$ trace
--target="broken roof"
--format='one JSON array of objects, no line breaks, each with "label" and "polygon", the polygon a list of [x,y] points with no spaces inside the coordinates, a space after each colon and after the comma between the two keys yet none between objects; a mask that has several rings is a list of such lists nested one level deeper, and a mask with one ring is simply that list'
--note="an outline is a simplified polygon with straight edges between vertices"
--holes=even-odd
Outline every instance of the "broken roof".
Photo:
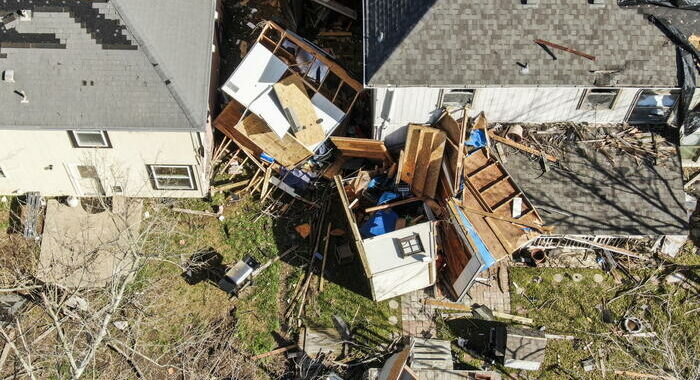
[{"label": "broken roof", "polygon": [[[0,3],[0,16],[23,10],[32,10],[31,18],[17,20],[7,25],[0,24],[0,71],[14,70],[14,83],[3,83],[0,95],[3,111],[0,115],[0,128],[35,129],[69,129],[89,128],[139,130],[203,130],[207,123],[212,63],[212,46],[216,0],[92,0],[47,0],[40,2],[28,0],[8,0]],[[29,103],[21,103],[22,98],[15,91],[24,92]]]},{"label": "broken roof", "polygon": [[638,165],[632,157],[627,155],[616,156],[614,167],[601,151],[590,146],[571,144],[568,149],[560,151],[558,158],[566,164],[561,167],[551,164],[548,172],[543,173],[539,160],[534,160],[527,154],[505,147],[507,153],[504,164],[512,177],[538,209],[547,226],[555,227],[554,234],[577,235],[615,235],[632,236],[685,235],[687,231],[687,215],[684,205],[684,193],[680,161],[674,147],[674,155],[653,166],[642,164]]},{"label": "broken roof", "polygon": [[[365,84],[372,86],[433,86],[456,87],[549,85],[554,86],[677,86],[676,47],[644,14],[659,12],[673,21],[684,21],[684,32],[698,31],[698,12],[645,5],[621,9],[614,0],[607,0],[603,6],[580,0],[540,0],[536,6],[526,5],[514,0],[495,0],[484,2],[465,0],[410,0],[398,2],[391,0],[365,0]],[[596,61],[549,47],[556,60],[542,47],[534,42],[535,38],[545,40],[594,56]],[[517,63],[528,64],[529,74],[522,74]],[[614,71],[612,75],[601,71]]]}]

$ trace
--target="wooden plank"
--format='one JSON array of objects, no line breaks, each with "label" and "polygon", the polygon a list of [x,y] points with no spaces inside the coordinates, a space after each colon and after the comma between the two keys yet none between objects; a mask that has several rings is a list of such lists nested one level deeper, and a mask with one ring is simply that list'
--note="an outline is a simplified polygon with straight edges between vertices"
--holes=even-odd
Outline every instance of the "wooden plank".
[{"label": "wooden plank", "polygon": [[534,42],[538,44],[544,45],[570,53],[579,56],[586,58],[590,60],[595,61],[596,57],[592,55],[584,53],[580,51],[561,45],[555,43],[540,39],[535,39]]},{"label": "wooden plank", "polygon": [[436,192],[437,184],[440,173],[446,142],[446,134],[443,132],[437,132],[434,137],[432,148],[424,188],[424,195],[429,198],[434,198]]},{"label": "wooden plank", "polygon": [[289,346],[283,347],[270,351],[266,353],[260,354],[252,357],[251,360],[256,360],[275,355],[283,353],[292,350],[296,349],[299,347],[295,344]]},{"label": "wooden plank", "polygon": [[292,134],[305,146],[313,146],[325,140],[325,133],[322,125],[318,122],[319,118],[309,97],[302,78],[298,74],[294,73],[274,84],[273,89],[290,124],[295,125],[299,129]]},{"label": "wooden plank", "polygon": [[411,192],[418,197],[423,195],[428,168],[428,163],[430,159],[432,149],[433,139],[436,135],[431,131],[419,131],[418,150],[416,157],[413,181],[411,188]]},{"label": "wooden plank", "polygon": [[382,141],[358,138],[340,137],[331,137],[330,139],[334,144],[345,156],[352,157],[366,157],[379,160],[383,160],[388,163],[389,166],[395,162]]},{"label": "wooden plank", "polygon": [[[423,300],[425,304],[439,308],[470,312],[474,311],[472,307],[463,304],[452,302],[436,300],[436,299],[427,298]],[[519,316],[500,312],[492,311],[492,313],[495,317],[503,319],[512,320],[524,324],[530,325],[534,324],[534,320],[529,318]]]},{"label": "wooden plank", "polygon": [[552,162],[556,162],[559,160],[552,155],[546,154],[538,150],[522,144],[516,142],[510,139],[502,137],[496,134],[491,130],[488,131],[488,136],[492,138],[493,140],[523,151],[537,156],[543,156],[548,160]]},{"label": "wooden plank", "polygon": [[535,229],[542,231],[543,226],[538,224],[530,223],[522,220],[500,215],[494,213],[488,212],[483,211],[468,207],[461,207],[467,213],[472,213],[494,219],[500,220],[519,225]]},{"label": "wooden plank", "polygon": [[413,197],[411,198],[405,199],[390,203],[382,205],[372,207],[368,208],[365,209],[365,213],[369,213],[390,208],[406,204],[415,202],[422,201],[426,198],[422,197]]},{"label": "wooden plank", "polygon": [[400,180],[407,184],[412,185],[415,172],[416,160],[419,150],[420,134],[421,133],[414,128],[410,128],[414,125],[409,125],[406,142],[400,167]]}]

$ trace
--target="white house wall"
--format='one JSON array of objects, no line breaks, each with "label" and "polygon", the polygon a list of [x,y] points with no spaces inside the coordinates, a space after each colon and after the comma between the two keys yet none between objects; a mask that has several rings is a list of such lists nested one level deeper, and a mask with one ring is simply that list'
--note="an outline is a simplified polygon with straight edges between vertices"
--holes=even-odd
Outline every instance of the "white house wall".
[{"label": "white house wall", "polygon": [[[68,173],[67,166],[78,164],[95,166],[107,196],[113,195],[113,186],[121,186],[123,190],[122,195],[134,197],[202,197],[208,189],[208,185],[203,168],[204,159],[200,157],[200,152],[206,152],[211,149],[207,133],[184,132],[118,131],[107,131],[112,148],[74,148],[67,131],[63,130],[0,130],[0,168],[6,177],[0,177],[0,194],[17,195],[36,190],[45,196],[79,195]],[[174,165],[190,165],[194,173],[197,190],[153,190],[146,164]]]},{"label": "white house wall", "polygon": [[[530,123],[563,122],[615,123],[624,121],[640,89],[636,88],[625,88],[621,89],[612,109],[589,111],[576,109],[586,89],[582,88],[548,87],[526,87],[524,88],[480,88],[476,90],[472,106],[472,117],[483,111],[490,122],[515,122]],[[405,139],[407,123],[432,123],[439,116],[440,98],[442,90],[438,88],[414,88],[375,88],[374,109],[375,138],[386,141],[389,146],[402,143]]]}]

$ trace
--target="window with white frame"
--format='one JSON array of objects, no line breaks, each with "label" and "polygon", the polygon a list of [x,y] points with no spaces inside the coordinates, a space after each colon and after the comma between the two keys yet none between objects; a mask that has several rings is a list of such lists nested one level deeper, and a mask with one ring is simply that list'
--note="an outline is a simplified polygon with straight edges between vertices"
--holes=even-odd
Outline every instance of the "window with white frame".
[{"label": "window with white frame", "polygon": [[193,171],[191,166],[183,165],[149,165],[149,169],[155,190],[195,190],[196,188]]},{"label": "window with white frame", "polygon": [[72,131],[69,131],[75,148],[110,148],[111,144],[106,131],[94,130],[76,130]]},{"label": "window with white frame", "polygon": [[441,102],[442,107],[463,108],[472,105],[475,93],[475,89],[451,89],[449,90],[444,90]]},{"label": "window with white frame", "polygon": [[618,89],[589,89],[584,92],[582,99],[579,103],[578,109],[583,110],[591,110],[612,109],[619,94],[620,90]]}]

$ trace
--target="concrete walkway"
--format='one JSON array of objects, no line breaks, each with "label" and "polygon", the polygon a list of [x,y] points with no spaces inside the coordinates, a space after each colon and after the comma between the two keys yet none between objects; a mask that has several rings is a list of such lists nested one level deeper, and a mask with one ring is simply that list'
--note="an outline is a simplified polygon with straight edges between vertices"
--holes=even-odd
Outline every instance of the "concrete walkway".
[{"label": "concrete walkway", "polygon": [[94,214],[87,213],[81,206],[74,208],[61,204],[56,200],[48,200],[37,277],[43,281],[69,288],[96,288],[106,286],[114,275],[128,273],[134,261],[132,256],[128,251],[129,244],[133,236],[137,236],[141,220],[143,206],[141,200],[114,197],[112,210]]}]

